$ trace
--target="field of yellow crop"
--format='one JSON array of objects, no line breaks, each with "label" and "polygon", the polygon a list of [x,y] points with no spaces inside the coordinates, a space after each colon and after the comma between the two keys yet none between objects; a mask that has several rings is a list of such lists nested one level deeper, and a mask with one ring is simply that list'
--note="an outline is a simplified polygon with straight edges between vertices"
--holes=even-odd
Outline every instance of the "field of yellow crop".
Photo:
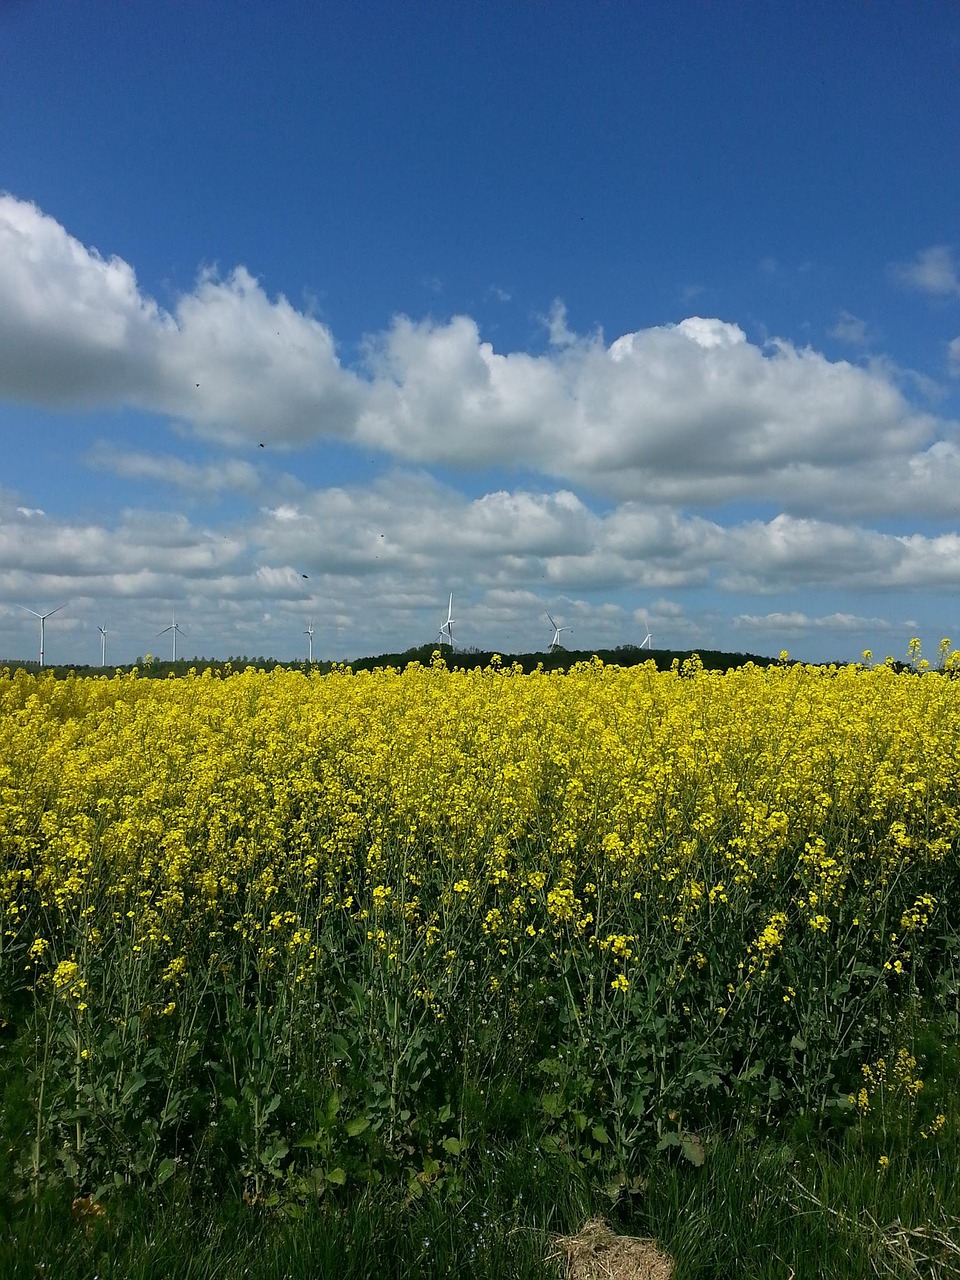
[{"label": "field of yellow crop", "polygon": [[791,666],[708,674],[693,660],[670,672],[582,663],[567,674],[420,667],[363,674],[247,671],[160,681],[134,676],[66,680],[7,673],[0,681],[0,1032],[27,1082],[16,1170],[24,1188],[62,1179],[89,1195],[114,1184],[233,1180],[252,1198],[311,1198],[345,1182],[398,1173],[415,1191],[455,1173],[482,1135],[535,1131],[544,1147],[623,1179],[657,1145],[701,1161],[706,1135],[833,1113],[848,1124],[881,1106],[909,1120],[933,1149],[956,1128],[956,1117],[927,1112],[913,1036],[919,1006],[956,1017],[960,920],[960,682],[934,672]]}]

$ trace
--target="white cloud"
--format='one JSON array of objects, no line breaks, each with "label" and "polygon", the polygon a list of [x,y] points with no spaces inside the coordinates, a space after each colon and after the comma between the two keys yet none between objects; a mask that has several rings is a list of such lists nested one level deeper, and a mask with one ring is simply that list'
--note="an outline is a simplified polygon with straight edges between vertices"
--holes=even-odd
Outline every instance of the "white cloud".
[{"label": "white cloud", "polygon": [[104,259],[96,250],[86,248],[34,205],[4,194],[0,199],[0,390],[8,396],[55,406],[132,405],[185,418],[200,432],[220,439],[249,440],[264,436],[284,444],[349,433],[357,411],[360,383],[340,367],[330,331],[318,321],[295,310],[282,296],[273,302],[242,266],[223,281],[205,272],[192,293],[181,296],[173,315],[140,293],[133,268],[118,258]]},{"label": "white cloud", "polygon": [[840,341],[861,349],[869,344],[870,338],[867,322],[845,310],[841,310],[836,322],[830,331],[830,335]]},{"label": "white cloud", "polygon": [[245,268],[237,267],[225,281],[205,274],[191,294],[183,295],[176,306],[176,327],[167,326],[158,345],[158,373],[162,380],[157,407],[191,421],[202,435],[236,441],[262,439],[295,445],[319,437],[350,436],[363,391],[356,377],[341,368],[331,331],[315,319],[295,310],[283,296],[272,302]]},{"label": "white cloud", "polygon": [[950,341],[947,345],[947,359],[948,371],[952,377],[960,377],[960,335]]},{"label": "white cloud", "polygon": [[[241,523],[197,523],[176,512],[125,511],[112,523],[39,519],[23,514],[16,499],[0,494],[0,603],[46,607],[70,599],[69,617],[89,628],[109,619],[116,641],[146,652],[174,604],[193,653],[295,651],[308,619],[317,627],[317,651],[342,657],[398,649],[433,639],[448,592],[452,591],[461,642],[511,651],[545,645],[545,610],[575,629],[577,648],[639,643],[648,628],[658,642],[716,648],[716,630],[725,626],[715,600],[730,599],[751,648],[805,616],[807,632],[840,633],[880,629],[879,619],[831,612],[745,612],[736,592],[775,596],[807,590],[942,593],[960,588],[960,535],[896,536],[868,528],[783,516],[728,526],[671,509],[627,502],[601,515],[569,492],[498,491],[470,499],[419,473],[395,472],[366,488],[334,486],[254,509]],[[713,614],[696,614],[676,597],[684,588],[713,588]],[[3,635],[32,636],[26,620],[11,617],[0,629],[4,651],[15,652]]]},{"label": "white cloud", "polygon": [[896,279],[906,286],[932,295],[941,297],[960,296],[960,275],[954,253],[950,245],[940,244],[920,250],[912,261],[895,265],[892,270]]},{"label": "white cloud", "polygon": [[[547,319],[552,342],[546,353],[496,352],[469,316],[418,322],[400,316],[368,340],[363,369],[344,369],[331,330],[281,297],[273,300],[243,266],[221,279],[208,272],[168,312],[140,292],[132,266],[85,247],[34,205],[0,196],[0,395],[59,406],[131,405],[174,416],[202,436],[219,442],[297,446],[334,438],[376,447],[400,461],[465,468],[494,465],[532,469],[618,500],[707,506],[762,496],[787,510],[838,515],[887,510],[890,502],[926,513],[950,509],[940,468],[926,465],[939,445],[950,448],[957,425],[914,409],[883,365],[862,368],[780,340],[759,347],[734,323],[701,316],[621,335],[607,346],[600,334],[576,336],[558,302]],[[240,467],[216,477],[210,471],[118,452],[104,466],[200,491],[251,491],[255,479]],[[922,257],[922,279],[947,281],[943,259]]]},{"label": "white cloud", "polygon": [[547,329],[551,346],[561,348],[577,344],[577,335],[568,327],[566,307],[560,299],[556,299],[553,304],[549,313],[542,319]]},{"label": "white cloud", "polygon": [[261,479],[254,467],[245,461],[229,458],[213,464],[198,465],[172,455],[158,455],[120,449],[107,443],[101,443],[92,451],[87,460],[95,468],[108,471],[127,479],[153,481],[173,486],[183,490],[212,496],[222,492],[255,493],[261,486]]},{"label": "white cloud", "polygon": [[720,582],[729,591],[772,592],[785,589],[824,586],[838,589],[913,590],[960,584],[960,534],[950,533],[935,536],[886,534],[872,529],[780,515],[768,522],[750,522],[725,530],[725,565]]},{"label": "white cloud", "polygon": [[810,616],[800,610],[789,612],[773,612],[763,615],[740,614],[732,622],[736,628],[774,635],[801,635],[810,631],[846,633],[888,632],[894,629],[889,621],[879,617],[864,617],[848,613],[834,613],[822,616]]},{"label": "white cloud", "polygon": [[119,258],[103,259],[96,250],[86,248],[34,205],[0,194],[0,386],[6,394],[54,405],[83,405],[124,400],[135,396],[154,383],[155,349],[172,323],[152,301],[141,296],[133,269]]},{"label": "white cloud", "polygon": [[495,352],[467,316],[443,324],[398,320],[370,350],[374,384],[357,428],[360,439],[421,463],[525,465],[616,497],[703,504],[763,494],[774,501],[790,501],[796,467],[814,468],[845,479],[835,487],[849,492],[857,468],[889,461],[902,465],[946,426],[912,409],[891,379],[780,341],[764,350],[748,342],[737,325],[695,316],[680,323],[623,335],[606,348],[598,337],[579,340],[545,356]]}]

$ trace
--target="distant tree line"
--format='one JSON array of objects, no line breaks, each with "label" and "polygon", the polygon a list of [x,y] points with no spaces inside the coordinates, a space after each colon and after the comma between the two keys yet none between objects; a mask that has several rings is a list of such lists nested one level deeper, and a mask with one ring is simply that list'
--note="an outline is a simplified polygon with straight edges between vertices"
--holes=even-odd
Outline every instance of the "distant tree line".
[{"label": "distant tree line", "polygon": [[[135,668],[141,678],[161,679],[186,676],[192,670],[198,673],[208,670],[220,676],[251,668],[268,672],[278,668],[324,674],[336,667],[348,666],[355,671],[368,671],[386,667],[403,668],[414,661],[428,666],[438,652],[448,667],[469,670],[488,666],[496,654],[504,667],[519,665],[526,674],[540,668],[547,671],[565,671],[577,663],[598,658],[607,665],[636,666],[652,660],[659,670],[669,670],[676,661],[680,666],[696,652],[704,669],[726,671],[750,663],[762,667],[779,665],[780,659],[758,654],[700,649],[695,650],[649,649],[634,645],[622,645],[614,648],[578,650],[559,648],[552,652],[500,653],[490,650],[452,648],[449,644],[428,643],[399,652],[360,657],[348,663],[293,661],[243,655],[226,659],[180,658],[175,662],[151,657],[149,661],[142,657],[130,664],[107,665],[46,665],[41,669],[36,661],[0,660],[0,667],[12,671],[19,669],[38,674],[41,670],[57,678],[111,676],[118,672],[129,673]],[[911,670],[909,663],[893,662],[892,666],[899,671]],[[824,663],[815,665],[845,665]]]}]

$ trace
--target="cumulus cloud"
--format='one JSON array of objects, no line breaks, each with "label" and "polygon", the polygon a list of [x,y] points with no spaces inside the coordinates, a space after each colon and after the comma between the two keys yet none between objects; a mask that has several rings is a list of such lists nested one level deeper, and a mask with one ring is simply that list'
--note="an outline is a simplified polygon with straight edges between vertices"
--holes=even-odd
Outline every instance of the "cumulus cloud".
[{"label": "cumulus cloud", "polygon": [[[608,344],[600,333],[578,337],[559,301],[546,319],[551,344],[543,354],[495,350],[469,316],[417,321],[401,316],[368,337],[361,365],[345,368],[330,329],[280,296],[273,299],[243,266],[221,278],[208,272],[167,311],[141,291],[131,265],[86,247],[37,207],[8,195],[0,198],[0,395],[57,406],[130,405],[176,417],[198,434],[220,443],[298,446],[335,438],[382,450],[401,462],[469,468],[493,465],[530,469],[621,501],[714,505],[761,496],[793,511],[883,511],[894,492],[928,514],[944,507],[942,473],[927,465],[931,450],[954,439],[956,426],[913,408],[890,372],[879,365],[862,368],[780,340],[757,346],[736,323],[700,316],[621,335]],[[189,487],[215,488],[214,477],[119,456],[113,464]],[[946,281],[953,266],[939,251],[918,261],[912,278]],[[245,477],[236,470],[220,487],[244,488]]]},{"label": "cumulus cloud", "polygon": [[251,274],[240,266],[223,281],[207,271],[170,314],[140,292],[133,267],[116,257],[107,259],[78,241],[34,205],[6,194],[0,197],[0,390],[8,396],[59,407],[128,404],[184,418],[200,432],[220,439],[247,440],[266,434],[279,442],[298,443],[317,437],[350,434],[361,385],[339,365],[331,332],[317,320],[296,310],[283,296],[271,301]]},{"label": "cumulus cloud", "polygon": [[156,349],[173,323],[154,303],[140,294],[133,268],[117,257],[106,259],[67,234],[63,227],[32,204],[0,194],[0,384],[5,394],[52,405],[88,405],[121,401],[141,394],[155,382]]},{"label": "cumulus cloud", "polygon": [[400,319],[371,347],[369,362],[375,378],[356,434],[366,442],[421,463],[524,465],[616,497],[695,504],[719,503],[758,494],[789,502],[797,467],[850,476],[851,469],[888,460],[890,467],[904,467],[914,452],[929,444],[943,424],[913,409],[890,378],[778,341],[764,350],[749,342],[738,325],[698,317],[621,336],[608,346],[597,336],[568,343],[544,356],[497,352],[481,338],[474,320],[461,316],[443,324]]}]

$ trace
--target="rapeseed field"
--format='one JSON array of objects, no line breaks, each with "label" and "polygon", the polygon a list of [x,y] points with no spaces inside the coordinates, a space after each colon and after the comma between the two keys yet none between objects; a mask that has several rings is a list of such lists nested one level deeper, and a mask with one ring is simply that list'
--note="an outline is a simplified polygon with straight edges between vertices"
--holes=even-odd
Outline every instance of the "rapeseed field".
[{"label": "rapeseed field", "polygon": [[392,1178],[413,1198],[456,1184],[478,1151],[521,1139],[616,1191],[633,1186],[652,1155],[702,1165],[714,1141],[822,1126],[866,1138],[878,1174],[916,1156],[944,1159],[958,1137],[958,1114],[924,1074],[923,1029],[956,1020],[960,947],[960,683],[945,673],[878,666],[752,668],[710,674],[694,658],[668,672],[582,663],[566,674],[448,670],[442,663],[369,673],[209,672],[163,681],[130,674],[91,680],[4,673],[0,694],[0,1047],[16,1064],[7,1175],[22,1195],[54,1184],[93,1204],[120,1186],[236,1188],[250,1204],[299,1206]]}]

